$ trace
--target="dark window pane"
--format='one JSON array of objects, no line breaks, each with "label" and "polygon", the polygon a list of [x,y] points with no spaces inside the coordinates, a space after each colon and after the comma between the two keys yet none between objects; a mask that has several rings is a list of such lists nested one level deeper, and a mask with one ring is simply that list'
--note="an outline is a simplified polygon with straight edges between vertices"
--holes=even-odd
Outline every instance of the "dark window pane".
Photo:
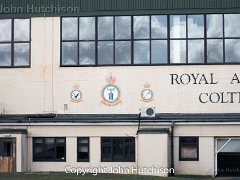
[{"label": "dark window pane", "polygon": [[13,149],[12,142],[3,142],[3,156],[6,157],[12,157],[13,155]]},{"label": "dark window pane", "polygon": [[0,66],[11,66],[11,44],[0,44]]},{"label": "dark window pane", "polygon": [[111,145],[112,141],[110,138],[102,138],[102,144],[105,145]]},{"label": "dark window pane", "polygon": [[186,38],[186,15],[171,15],[170,18],[170,37],[173,38]]},{"label": "dark window pane", "polygon": [[12,22],[11,24],[12,20],[10,19],[1,19],[0,22],[0,42],[7,41],[11,41],[11,32],[12,32],[11,28]]},{"label": "dark window pane", "polygon": [[186,159],[197,159],[197,147],[186,146],[184,147],[185,146],[181,147],[181,158]]},{"label": "dark window pane", "polygon": [[33,138],[33,160],[36,161],[65,161],[66,159],[65,154],[66,142],[65,138]]},{"label": "dark window pane", "polygon": [[167,50],[167,41],[165,40],[152,40],[151,49],[151,63],[154,64],[163,64],[167,63],[168,59]]},{"label": "dark window pane", "polygon": [[62,39],[65,40],[77,40],[78,38],[78,18],[62,18]]},{"label": "dark window pane", "polygon": [[149,39],[150,35],[150,23],[149,16],[135,16],[133,17],[134,23],[133,21],[134,25],[134,38],[137,39]]},{"label": "dark window pane", "polygon": [[65,160],[65,147],[63,146],[58,145],[57,147],[56,145],[56,160]]},{"label": "dark window pane", "polygon": [[131,64],[131,42],[129,41],[116,41],[115,44],[115,64]]},{"label": "dark window pane", "polygon": [[14,65],[17,66],[25,66],[29,65],[29,43],[15,43],[14,46]]},{"label": "dark window pane", "polygon": [[[102,149],[101,154],[101,158],[103,162],[131,162],[135,161],[135,139],[133,138],[121,138],[118,137],[114,138],[102,138],[101,145]],[[104,145],[107,144],[109,145]]]},{"label": "dark window pane", "polygon": [[101,40],[109,40],[113,39],[113,17],[98,17],[98,39]]},{"label": "dark window pane", "polygon": [[78,43],[76,42],[62,42],[62,64],[65,65],[77,65],[78,63]]},{"label": "dark window pane", "polygon": [[17,41],[29,41],[30,35],[30,19],[14,19],[14,40]]},{"label": "dark window pane", "polygon": [[225,34],[225,37],[240,37],[240,21],[239,23],[240,18],[240,14],[225,14],[224,17]]},{"label": "dark window pane", "polygon": [[167,16],[161,15],[153,15],[155,16],[151,16],[151,38],[167,38]]},{"label": "dark window pane", "polygon": [[129,16],[116,16],[115,19],[115,39],[130,39],[131,37],[131,17]]},{"label": "dark window pane", "polygon": [[111,41],[101,41],[103,42],[98,42],[98,64],[113,64],[113,42]]},{"label": "dark window pane", "polygon": [[113,139],[113,160],[116,161],[123,161],[124,157],[124,150],[123,139]]},{"label": "dark window pane", "polygon": [[39,144],[43,143],[43,138],[35,138],[34,141],[34,143],[41,143]]},{"label": "dark window pane", "polygon": [[125,149],[125,157],[126,161],[134,161],[135,159],[135,147],[133,146],[126,146]]},{"label": "dark window pane", "polygon": [[196,137],[180,137],[180,142],[181,144],[190,145],[198,143],[198,138]]},{"label": "dark window pane", "polygon": [[65,143],[65,138],[55,138],[56,143]]},{"label": "dark window pane", "polygon": [[94,65],[95,63],[95,42],[80,42],[79,46],[80,50],[79,51],[80,65]]},{"label": "dark window pane", "polygon": [[89,158],[89,152],[88,143],[88,139],[81,139],[77,142],[79,143],[78,148],[78,159],[81,160],[88,160]]},{"label": "dark window pane", "polygon": [[80,17],[79,23],[80,40],[95,40],[95,17]]},{"label": "dark window pane", "polygon": [[186,63],[186,41],[184,40],[171,40],[170,43],[170,63]]},{"label": "dark window pane", "polygon": [[228,62],[240,62],[240,39],[226,39],[225,42],[225,61]]},{"label": "dark window pane", "polygon": [[89,142],[88,138],[79,138],[78,141],[79,144],[88,144],[88,140]]},{"label": "dark window pane", "polygon": [[34,150],[34,156],[33,154],[34,158],[34,159],[38,160],[42,160],[44,156],[43,146],[39,146],[35,145],[37,146],[34,146],[33,152]]},{"label": "dark window pane", "polygon": [[54,138],[45,138],[45,143],[48,144],[54,144]]},{"label": "dark window pane", "polygon": [[149,64],[150,62],[150,58],[149,45],[149,41],[135,41],[134,44],[134,64]]},{"label": "dark window pane", "polygon": [[103,146],[102,149],[102,160],[105,161],[111,161],[112,154],[111,153],[111,147],[109,146]]},{"label": "dark window pane", "polygon": [[213,14],[215,15],[207,15],[207,37],[223,37],[223,22],[222,15],[218,14]]},{"label": "dark window pane", "polygon": [[204,16],[202,15],[188,15],[188,38],[204,38]]},{"label": "dark window pane", "polygon": [[[78,149],[79,153],[87,153],[88,155],[88,145],[79,144],[81,145],[79,145],[80,147]],[[80,156],[80,158],[81,158],[81,157]]]},{"label": "dark window pane", "polygon": [[125,138],[125,145],[130,145],[134,146],[135,142],[134,138]]},{"label": "dark window pane", "polygon": [[197,161],[198,159],[198,137],[180,137],[179,140],[179,147],[180,147],[179,149],[180,153],[179,152],[180,156],[179,159],[182,160],[193,160]]},{"label": "dark window pane", "polygon": [[[78,154],[78,158],[81,162],[81,160],[85,160],[88,161],[89,157],[89,153],[87,152],[81,151],[79,150]],[[83,148],[83,147],[82,146],[82,148]]]},{"label": "dark window pane", "polygon": [[45,148],[46,152],[45,150],[46,154],[45,155],[47,159],[54,159],[55,155],[54,157],[54,138],[45,138]]},{"label": "dark window pane", "polygon": [[204,63],[204,40],[189,40],[188,43],[188,63]]},{"label": "dark window pane", "polygon": [[210,63],[222,63],[223,61],[223,40],[213,39],[215,40],[207,40],[207,62]]}]

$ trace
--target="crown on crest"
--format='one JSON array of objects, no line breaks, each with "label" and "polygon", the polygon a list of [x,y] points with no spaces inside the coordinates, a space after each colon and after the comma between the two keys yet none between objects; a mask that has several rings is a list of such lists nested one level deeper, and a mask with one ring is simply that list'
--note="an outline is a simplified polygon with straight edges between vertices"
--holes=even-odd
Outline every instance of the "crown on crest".
[{"label": "crown on crest", "polygon": [[110,75],[111,76],[106,77],[106,82],[110,84],[114,84],[116,81],[116,77],[112,76],[112,72]]},{"label": "crown on crest", "polygon": [[144,88],[150,88],[151,85],[147,82],[144,84]]}]

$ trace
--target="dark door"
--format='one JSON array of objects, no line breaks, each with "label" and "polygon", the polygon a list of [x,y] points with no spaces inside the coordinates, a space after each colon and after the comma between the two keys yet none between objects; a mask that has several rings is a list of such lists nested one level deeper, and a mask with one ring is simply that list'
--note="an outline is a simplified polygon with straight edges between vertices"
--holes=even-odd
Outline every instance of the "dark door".
[{"label": "dark door", "polygon": [[217,160],[218,174],[220,176],[240,176],[240,152],[219,152],[217,156]]},{"label": "dark door", "polygon": [[16,172],[16,138],[0,138],[0,172]]}]

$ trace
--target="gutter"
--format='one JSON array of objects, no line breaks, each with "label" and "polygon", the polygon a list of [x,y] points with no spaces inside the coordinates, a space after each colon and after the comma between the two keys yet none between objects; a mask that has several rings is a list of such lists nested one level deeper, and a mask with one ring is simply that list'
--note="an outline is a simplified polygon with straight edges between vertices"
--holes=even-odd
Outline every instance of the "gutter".
[{"label": "gutter", "polygon": [[[138,126],[138,122],[95,122],[74,122],[70,121],[68,122],[38,122],[40,123],[34,122],[27,122],[22,123],[20,122],[12,123],[6,122],[8,123],[0,123],[1,126],[78,126],[76,125],[83,126]],[[174,122],[174,125],[177,126],[182,126],[187,125],[191,126],[198,125],[240,125],[240,122]],[[162,126],[170,126],[173,124],[170,122],[141,122],[141,125],[144,126],[157,126],[155,125]]]}]

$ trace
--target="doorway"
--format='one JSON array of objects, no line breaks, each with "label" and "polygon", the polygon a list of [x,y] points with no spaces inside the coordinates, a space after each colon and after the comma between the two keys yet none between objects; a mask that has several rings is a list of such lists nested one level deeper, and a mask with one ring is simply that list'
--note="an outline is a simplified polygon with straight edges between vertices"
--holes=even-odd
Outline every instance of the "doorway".
[{"label": "doorway", "polygon": [[0,138],[0,172],[16,172],[16,138]]},{"label": "doorway", "polygon": [[217,160],[216,158],[217,164],[217,176],[240,176],[240,139],[234,138],[220,138],[222,139],[217,139]]}]

